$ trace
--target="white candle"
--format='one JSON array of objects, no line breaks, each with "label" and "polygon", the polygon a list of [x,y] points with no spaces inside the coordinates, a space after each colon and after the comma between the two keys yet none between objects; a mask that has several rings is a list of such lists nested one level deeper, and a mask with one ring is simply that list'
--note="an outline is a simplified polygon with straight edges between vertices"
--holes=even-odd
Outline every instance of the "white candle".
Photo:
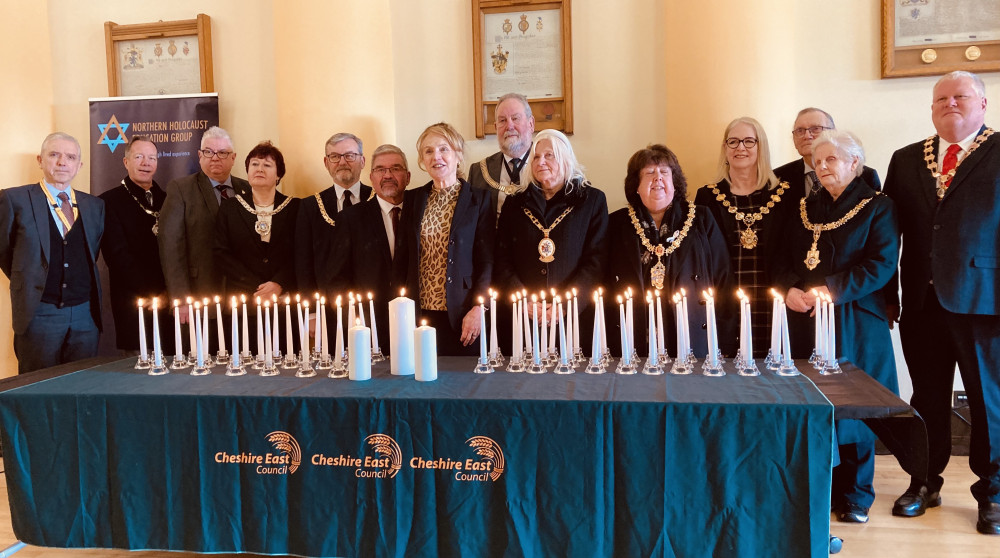
[{"label": "white candle", "polygon": [[538,308],[537,305],[538,297],[533,294],[531,298],[532,302],[532,349],[533,363],[540,366],[541,362],[539,339]]},{"label": "white candle", "polygon": [[264,327],[265,339],[264,358],[265,368],[273,368],[273,338],[271,334],[271,301],[265,301],[264,306]]},{"label": "white candle", "polygon": [[664,329],[662,307],[660,290],[655,290],[656,304],[656,318],[657,344],[658,350],[662,352],[665,351]]},{"label": "white candle", "polygon": [[548,354],[548,346],[546,334],[547,334],[547,321],[548,315],[546,297],[544,290],[540,292],[541,306],[541,325],[540,329],[541,333],[540,338],[541,345],[540,354],[543,358]]},{"label": "white candle", "polygon": [[496,320],[497,308],[497,292],[491,289],[490,290],[490,323],[490,357],[495,359],[498,355],[498,340]]},{"label": "white candle", "polygon": [[702,292],[706,302],[707,332],[708,350],[707,359],[711,366],[717,367],[719,365],[718,358],[718,338],[717,327],[715,317],[714,294],[711,288]]},{"label": "white candle", "polygon": [[686,359],[691,350],[691,346],[689,312],[688,308],[686,292],[682,287],[680,290],[681,296],[682,318],[682,328],[684,339],[684,356]]},{"label": "white candle", "polygon": [[818,337],[817,341],[818,345],[817,350],[820,356],[824,361],[828,356],[828,352],[827,343],[828,339],[827,330],[827,316],[828,310],[825,299],[817,293],[817,299],[816,303],[817,313],[817,325]]},{"label": "white candle", "polygon": [[144,300],[140,297],[137,302],[138,310],[138,327],[140,351],[139,359],[142,361],[147,361],[148,359],[146,336],[144,321]]},{"label": "white candle", "polygon": [[437,379],[437,362],[436,339],[436,329],[426,325],[426,320],[422,320],[422,325],[414,329],[413,334],[413,345],[415,348],[415,379],[419,381],[433,381]]},{"label": "white candle", "polygon": [[256,298],[256,319],[257,341],[257,348],[258,362],[263,360],[265,347],[264,342],[263,318],[261,304],[261,299],[258,295]]},{"label": "white candle", "polygon": [[209,345],[209,304],[210,300],[208,298],[204,298],[202,308],[203,315],[200,333],[202,337],[202,344],[203,360],[208,361]]},{"label": "white candle", "polygon": [[[348,336],[348,376],[350,380],[362,381],[371,379],[371,368],[372,366],[370,344],[371,344],[371,330],[363,325],[360,318],[355,325],[349,329]],[[359,313],[363,316],[363,310]]]},{"label": "white candle", "polygon": [[647,294],[648,314],[647,326],[648,330],[648,342],[649,350],[648,352],[649,366],[654,366],[658,365],[658,351],[657,336],[656,319],[654,313],[653,298],[651,294]]},{"label": "white candle", "polygon": [[560,364],[565,365],[569,365],[569,351],[567,345],[567,338],[561,301],[557,296],[555,301],[558,318],[559,337],[560,357]]},{"label": "white candle", "polygon": [[322,327],[322,347],[320,352],[321,358],[326,362],[329,358],[328,321],[326,309],[326,297],[323,295],[320,299],[321,309],[320,318],[318,321],[318,327]]},{"label": "white candle", "polygon": [[684,319],[682,300],[680,294],[678,292],[672,297],[675,305],[675,323],[676,333],[677,355],[678,360],[683,363],[687,356],[687,354],[684,350],[684,332],[682,323]]},{"label": "white candle", "polygon": [[616,297],[619,304],[620,332],[620,336],[622,351],[621,357],[623,364],[627,365],[631,363],[631,359],[632,353],[629,347],[628,329],[626,323],[626,311],[622,295]]},{"label": "white candle", "polygon": [[592,338],[592,352],[591,363],[594,365],[598,365],[602,359],[601,330],[599,295],[595,291],[594,296],[595,307],[594,305],[594,320]]},{"label": "white candle", "polygon": [[[545,354],[550,354],[556,352],[557,348],[556,343],[557,325],[557,321],[553,316],[550,320],[548,333],[549,337],[548,342],[549,351]],[[554,312],[556,304],[555,305],[556,293],[554,288],[550,290],[553,298],[550,312]]]},{"label": "white candle", "polygon": [[479,364],[489,364],[489,358],[487,350],[485,316],[485,311],[484,298],[479,296],[480,322],[480,333],[479,337],[480,353]]},{"label": "white candle", "polygon": [[296,293],[295,297],[297,309],[297,315],[299,328],[299,332],[300,342],[301,342],[302,333],[303,329],[307,329],[307,324],[303,323],[303,318],[302,303],[300,295]]},{"label": "white candle", "polygon": [[827,310],[829,345],[828,347],[829,359],[831,363],[837,361],[836,348],[836,334],[835,307],[831,295],[827,295]]},{"label": "white candle", "polygon": [[217,334],[219,342],[219,350],[220,354],[225,353],[226,349],[225,340],[224,325],[221,308],[221,297],[217,295],[213,298],[216,305],[217,330]]},{"label": "white candle", "polygon": [[180,300],[178,299],[174,299],[174,304],[175,348],[175,354],[182,357],[184,353],[183,350],[181,336],[181,328],[179,312]]},{"label": "white candle", "polygon": [[158,298],[154,297],[152,301],[152,315],[153,321],[152,325],[153,331],[153,353],[152,358],[154,362],[154,367],[158,368],[162,368],[163,364],[162,355],[162,349],[158,319]]},{"label": "white candle", "polygon": [[348,328],[352,327],[355,322],[355,304],[353,292],[349,292],[348,299],[348,319],[347,326]]},{"label": "white candle", "polygon": [[194,335],[193,341],[196,354],[196,362],[198,368],[203,368],[204,366],[203,350],[201,332],[202,325],[200,313],[200,302],[194,302],[193,315],[189,313],[189,317]]},{"label": "white candle", "polygon": [[511,357],[512,361],[516,361],[520,359],[522,354],[522,348],[520,327],[521,323],[520,319],[519,302],[519,298],[517,294],[511,295],[512,305],[512,344]]},{"label": "white candle", "polygon": [[[244,355],[249,356],[251,355],[249,348],[249,335],[248,314],[246,300],[246,296],[241,294],[240,298],[242,305],[242,351]],[[234,346],[234,352],[238,350],[238,347]]]},{"label": "white candle", "polygon": [[279,309],[279,300],[277,295],[272,295],[272,301],[273,315],[272,322],[273,326],[272,335],[272,358],[274,358],[274,354],[280,352],[280,332]]},{"label": "white candle", "polygon": [[531,332],[531,321],[529,320],[528,305],[529,300],[525,291],[523,292],[521,297],[522,317],[524,340],[524,346],[529,352],[533,354],[533,342]]},{"label": "white candle", "polygon": [[821,323],[823,317],[821,312],[822,302],[816,289],[811,289],[810,293],[814,296],[814,307],[813,305],[814,315],[814,354],[818,356],[820,353],[822,344],[821,341],[821,334],[822,330]]},{"label": "white candle", "polygon": [[[313,345],[317,352],[321,347],[321,337],[320,324],[321,320],[320,311],[320,293],[316,292],[314,295],[314,303],[316,327],[314,333],[315,337]],[[359,299],[360,301],[360,294]]]},{"label": "white candle", "polygon": [[356,300],[358,305],[357,316],[358,321],[361,326],[367,327],[364,310],[362,298],[360,292]]},{"label": "white candle", "polygon": [[377,326],[373,298],[373,293],[369,292],[368,294],[370,318],[371,342],[372,352],[379,352],[380,348],[378,337]]},{"label": "white candle", "polygon": [[608,349],[607,334],[607,326],[604,308],[603,293],[603,288],[598,288],[598,311],[600,315],[600,325],[601,345],[602,355],[607,353]]},{"label": "white candle", "polygon": [[779,307],[781,326],[781,331],[782,335],[781,342],[781,346],[782,362],[791,362],[790,343],[786,307],[783,298],[779,298]]},{"label": "white candle", "polygon": [[780,351],[780,339],[781,329],[779,313],[779,306],[778,293],[773,289],[770,290],[773,297],[772,314],[771,343],[770,351],[776,363],[779,357]]},{"label": "white candle", "polygon": [[342,361],[344,350],[344,342],[342,300],[339,294],[336,300],[337,310],[337,329],[335,337],[335,358],[338,363]]},{"label": "white candle", "polygon": [[[306,329],[301,337],[303,360],[307,361],[310,357],[310,349],[308,331]],[[304,321],[307,325],[310,320],[309,304],[308,300],[303,301]]]},{"label": "white candle", "polygon": [[581,349],[581,336],[579,320],[579,300],[577,296],[577,288],[572,288],[573,300],[573,342],[572,346],[574,350],[574,354]]},{"label": "white candle", "polygon": [[231,318],[232,340],[233,354],[231,355],[232,361],[232,368],[239,368],[240,364],[239,336],[238,313],[237,299],[234,295],[231,299]]},{"label": "white candle", "polygon": [[626,316],[625,325],[627,329],[628,348],[630,359],[635,354],[634,339],[634,320],[632,296],[632,291],[630,287],[626,289],[625,302],[625,312]]},{"label": "white candle", "polygon": [[290,303],[291,299],[290,295],[285,297],[286,315],[285,323],[286,331],[286,356],[294,355],[294,339]]},{"label": "white candle", "polygon": [[190,351],[196,351],[197,345],[196,330],[196,326],[193,313],[193,303],[194,301],[192,297],[187,297],[186,301],[188,308],[189,326],[188,330],[189,334]]},{"label": "white candle", "polygon": [[415,348],[414,341],[415,319],[415,302],[405,296],[405,290],[401,290],[400,296],[389,302],[390,370],[393,375],[410,375],[415,373]]},{"label": "white candle", "polygon": [[[565,303],[565,310],[566,342],[571,356],[573,355],[574,339],[579,333],[574,333],[573,321],[572,316],[573,300],[571,292],[566,292],[564,297]],[[562,298],[559,302],[562,303]]]}]

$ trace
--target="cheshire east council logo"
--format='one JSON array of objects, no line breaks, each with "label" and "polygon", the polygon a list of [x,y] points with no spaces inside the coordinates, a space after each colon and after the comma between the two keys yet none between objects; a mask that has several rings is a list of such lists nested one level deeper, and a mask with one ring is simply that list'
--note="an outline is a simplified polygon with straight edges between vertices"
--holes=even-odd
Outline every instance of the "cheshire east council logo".
[{"label": "cheshire east council logo", "polygon": [[239,451],[234,454],[223,451],[215,452],[214,461],[221,464],[250,465],[255,467],[255,473],[263,475],[284,475],[294,473],[299,467],[301,463],[301,449],[296,439],[285,431],[275,431],[265,435],[265,440],[270,443],[274,451],[268,451],[264,453],[255,453],[251,451]]},{"label": "cheshire east council logo", "polygon": [[468,457],[463,458],[441,457],[426,457],[415,456],[411,458],[409,464],[412,469],[425,470],[443,470],[453,474],[454,481],[476,482],[497,481],[503,473],[505,468],[505,459],[501,448],[493,439],[483,436],[474,436],[465,441],[468,447],[472,448],[479,459]]},{"label": "cheshire east council logo", "polygon": [[314,465],[319,466],[354,469],[354,477],[361,478],[388,479],[395,477],[401,468],[402,462],[401,450],[397,442],[389,435],[378,433],[367,436],[362,445],[361,454],[357,456],[349,455],[328,456],[322,453],[313,455],[310,462]]},{"label": "cheshire east council logo", "polygon": [[[128,142],[125,133],[131,123],[120,123],[117,119],[116,115],[113,114],[107,124],[98,124],[101,135],[98,141],[98,145],[107,145],[112,153],[116,150],[117,146]],[[116,130],[116,137],[113,138],[108,135],[112,130]]]}]

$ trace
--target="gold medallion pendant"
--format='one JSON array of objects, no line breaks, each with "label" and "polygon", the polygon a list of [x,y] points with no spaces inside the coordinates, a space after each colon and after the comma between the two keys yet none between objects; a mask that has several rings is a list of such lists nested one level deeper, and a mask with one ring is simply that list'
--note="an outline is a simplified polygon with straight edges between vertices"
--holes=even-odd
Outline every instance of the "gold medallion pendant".
[{"label": "gold medallion pendant", "polygon": [[662,290],[664,284],[666,269],[662,261],[658,261],[651,269],[651,283],[655,289]]},{"label": "gold medallion pendant", "polygon": [[152,228],[153,229],[151,229],[154,236],[158,236],[158,219],[157,219]]},{"label": "gold medallion pendant", "polygon": [[800,203],[800,217],[804,227],[812,232],[813,238],[811,246],[806,255],[804,262],[808,270],[812,271],[821,263],[818,242],[822,232],[835,230],[846,223],[855,216],[873,199],[881,195],[881,192],[876,192],[875,196],[864,199],[842,217],[834,222],[828,223],[819,223],[813,224],[808,217],[805,197],[801,198]]},{"label": "gold medallion pendant", "polygon": [[807,251],[806,260],[805,258],[804,262],[807,268],[811,271],[817,267],[820,262],[819,253],[819,249],[811,249]]},{"label": "gold medallion pendant", "polygon": [[538,246],[539,260],[545,263],[553,262],[556,248],[554,241],[546,235],[539,243]]},{"label": "gold medallion pendant", "polygon": [[260,235],[262,239],[268,235],[270,231],[270,224],[263,220],[257,220],[255,223],[255,231]]},{"label": "gold medallion pendant", "polygon": [[745,249],[751,250],[757,247],[758,241],[758,237],[756,233],[753,229],[748,227],[740,233],[740,244]]}]

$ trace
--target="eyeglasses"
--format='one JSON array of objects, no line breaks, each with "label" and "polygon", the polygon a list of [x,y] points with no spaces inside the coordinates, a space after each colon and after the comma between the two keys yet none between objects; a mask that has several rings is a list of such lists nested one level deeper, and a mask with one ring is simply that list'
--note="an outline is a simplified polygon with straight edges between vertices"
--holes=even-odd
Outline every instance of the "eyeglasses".
[{"label": "eyeglasses", "polygon": [[811,126],[813,127],[801,128],[797,128],[792,131],[793,136],[797,138],[803,137],[807,132],[813,136],[817,136],[825,130],[831,129],[830,127],[822,126]]},{"label": "eyeglasses", "polygon": [[334,153],[328,153],[326,156],[329,161],[333,163],[337,163],[342,159],[346,160],[349,163],[353,163],[363,156],[359,153],[349,152],[344,154]]},{"label": "eyeglasses", "polygon": [[390,167],[376,167],[372,169],[372,174],[379,175],[383,175],[391,173],[395,173],[397,174],[406,172],[408,170],[406,168],[400,165],[394,165]]},{"label": "eyeglasses", "polygon": [[749,137],[740,139],[734,137],[730,137],[724,142],[728,147],[732,149],[737,149],[741,142],[746,149],[751,149],[755,147],[758,142],[758,138]]},{"label": "eyeglasses", "polygon": [[217,157],[220,159],[227,159],[235,153],[232,151],[224,150],[216,151],[208,148],[204,148],[199,151],[205,158],[213,159]]}]

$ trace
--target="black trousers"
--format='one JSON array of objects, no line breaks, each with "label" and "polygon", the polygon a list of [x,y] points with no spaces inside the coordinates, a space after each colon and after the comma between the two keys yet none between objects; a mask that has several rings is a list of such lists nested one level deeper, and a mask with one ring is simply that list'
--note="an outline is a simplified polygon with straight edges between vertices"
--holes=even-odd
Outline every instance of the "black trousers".
[{"label": "black trousers", "polygon": [[969,463],[972,471],[980,478],[972,487],[973,496],[981,503],[1000,502],[1000,316],[955,314],[940,307],[934,288],[930,288],[921,310],[906,309],[900,327],[902,347],[913,385],[911,404],[927,424],[929,451],[928,474],[926,479],[911,479],[916,484],[926,484],[931,491],[939,490],[943,483],[942,473],[947,465],[951,451],[951,433],[952,393],[955,367],[958,366],[968,398],[972,422]]}]

